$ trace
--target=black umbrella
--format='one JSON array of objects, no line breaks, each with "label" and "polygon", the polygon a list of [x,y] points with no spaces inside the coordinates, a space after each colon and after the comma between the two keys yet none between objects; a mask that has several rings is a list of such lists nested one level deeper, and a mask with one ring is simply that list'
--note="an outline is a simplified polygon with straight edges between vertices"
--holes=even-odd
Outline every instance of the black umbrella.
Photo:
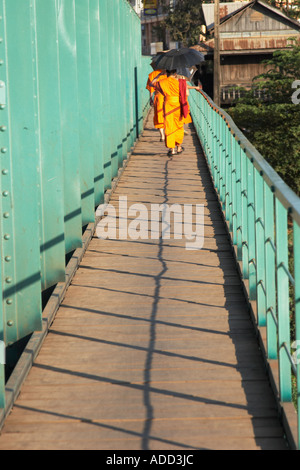
[{"label": "black umbrella", "polygon": [[196,50],[189,48],[182,48],[180,49],[173,49],[167,52],[161,56],[159,56],[155,62],[155,67],[160,69],[169,70],[174,70],[180,68],[189,68],[203,61],[204,61],[204,55]]},{"label": "black umbrella", "polygon": [[154,70],[156,70],[160,69],[159,64],[158,66],[160,59],[161,61],[161,59],[165,54],[165,52],[160,52],[162,53],[158,53],[154,58],[153,56],[152,61],[150,65],[151,65]]}]

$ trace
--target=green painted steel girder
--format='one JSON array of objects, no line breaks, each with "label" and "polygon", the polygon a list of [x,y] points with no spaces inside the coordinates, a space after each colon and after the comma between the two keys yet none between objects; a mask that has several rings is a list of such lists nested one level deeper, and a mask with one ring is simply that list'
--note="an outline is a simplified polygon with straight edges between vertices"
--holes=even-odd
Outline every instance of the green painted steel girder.
[{"label": "green painted steel girder", "polygon": [[[42,292],[65,279],[66,256],[82,245],[82,230],[89,222],[94,222],[97,206],[104,201],[104,191],[111,187],[111,181],[117,174],[140,132],[149,103],[149,94],[145,87],[147,77],[151,70],[150,59],[141,57],[141,29],[140,20],[126,0],[0,0],[0,131],[1,191],[0,198],[1,276],[0,339],[6,347],[42,328]],[[0,408],[5,405],[5,367],[0,362]]]}]

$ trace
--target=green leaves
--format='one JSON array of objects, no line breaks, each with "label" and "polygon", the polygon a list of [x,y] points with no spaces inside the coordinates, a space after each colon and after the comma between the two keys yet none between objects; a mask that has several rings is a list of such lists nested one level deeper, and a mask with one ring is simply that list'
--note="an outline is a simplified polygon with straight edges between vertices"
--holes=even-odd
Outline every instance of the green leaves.
[{"label": "green leaves", "polygon": [[263,89],[268,96],[269,102],[278,103],[291,102],[292,84],[296,79],[300,78],[300,46],[297,45],[288,50],[278,50],[274,52],[272,59],[265,61],[265,64],[268,69],[266,72],[254,78],[254,88]]},{"label": "green leaves", "polygon": [[199,36],[201,32],[201,26],[204,22],[202,10],[201,6],[203,2],[200,0],[182,0],[177,2],[175,8],[165,5],[165,11],[168,15],[164,22],[165,27],[167,28],[173,40],[181,42],[183,46],[188,47],[197,44],[199,40]]},{"label": "green leaves", "polygon": [[270,69],[254,79],[255,88],[264,91],[264,99],[257,98],[257,92],[253,90],[246,92],[244,97],[237,101],[236,105],[228,110],[233,119],[252,143],[283,179],[296,193],[300,194],[300,104],[293,104],[292,97],[295,90],[292,85],[295,80],[300,79],[300,47],[297,45],[288,50],[279,50],[274,53],[272,59],[265,63]]}]

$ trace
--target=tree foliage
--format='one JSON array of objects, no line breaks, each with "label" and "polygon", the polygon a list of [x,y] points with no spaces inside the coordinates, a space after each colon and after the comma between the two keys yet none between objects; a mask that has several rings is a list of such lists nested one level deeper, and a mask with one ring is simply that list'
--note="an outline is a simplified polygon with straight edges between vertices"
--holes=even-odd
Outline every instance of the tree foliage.
[{"label": "tree foliage", "polygon": [[263,61],[269,70],[266,72],[261,74],[254,78],[255,87],[265,91],[269,102],[278,103],[291,103],[292,85],[296,79],[300,79],[300,46],[297,44],[287,50],[278,50],[273,53],[273,57],[269,60]]},{"label": "tree foliage", "polygon": [[258,106],[246,104],[240,104],[230,111],[231,116],[247,137],[281,177],[296,193],[300,193],[300,105],[288,104],[274,104]]},{"label": "tree foliage", "polygon": [[[296,45],[288,50],[281,50],[274,52],[272,59],[265,63],[270,69],[265,73],[255,77],[253,89],[245,93],[244,98],[239,99],[236,105],[228,110],[233,119],[257,149],[284,180],[296,193],[300,194],[300,107],[299,100],[292,102],[292,97],[296,90],[291,87],[296,80],[300,80],[300,47]],[[257,97],[256,89],[258,88],[264,91],[264,99]]]},{"label": "tree foliage", "polygon": [[201,31],[201,27],[204,23],[202,8],[202,0],[183,0],[177,1],[175,6],[173,9],[166,0],[163,0],[162,3],[167,16],[163,23],[168,30],[173,40],[180,42],[185,48],[196,44],[199,42],[199,38]]},{"label": "tree foliage", "polygon": [[268,1],[266,2],[272,6],[279,8],[288,16],[293,19],[299,20],[300,16],[300,0],[295,0],[291,3],[286,0],[267,0]]}]

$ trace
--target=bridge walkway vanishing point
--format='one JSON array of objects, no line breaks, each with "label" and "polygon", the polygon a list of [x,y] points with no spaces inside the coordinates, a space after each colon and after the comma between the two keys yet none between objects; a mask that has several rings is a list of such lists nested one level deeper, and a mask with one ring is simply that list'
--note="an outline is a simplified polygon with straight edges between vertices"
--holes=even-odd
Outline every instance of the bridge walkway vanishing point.
[{"label": "bridge walkway vanishing point", "polygon": [[100,449],[104,450],[245,449],[281,450],[287,448],[276,405],[241,285],[226,229],[204,156],[192,124],[184,142],[185,152],[170,160],[152,125],[152,116],[150,112],[142,137],[138,142],[110,200],[117,210],[120,196],[127,196],[128,205],[142,202],[148,209],[152,203],[204,204],[204,247],[200,250],[186,250],[186,239],[104,240],[94,235],[74,277],[39,353],[22,387],[11,413],[7,418],[0,439],[0,449]]}]

